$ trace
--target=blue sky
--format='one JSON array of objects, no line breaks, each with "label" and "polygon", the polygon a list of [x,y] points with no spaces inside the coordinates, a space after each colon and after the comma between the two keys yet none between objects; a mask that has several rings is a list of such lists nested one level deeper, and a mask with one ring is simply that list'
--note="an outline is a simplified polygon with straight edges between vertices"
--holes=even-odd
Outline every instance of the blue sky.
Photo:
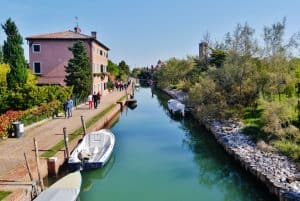
[{"label": "blue sky", "polygon": [[[5,0],[0,0],[1,9],[0,16],[0,22],[3,23],[10,16],[16,23],[23,37],[37,34],[62,31],[72,29],[75,24],[75,16],[79,17],[79,25],[84,33],[88,34],[92,31],[97,31],[98,39],[111,48],[110,57],[115,63],[123,59],[133,67],[138,66],[148,66],[156,63],[158,59],[166,60],[171,57],[183,58],[188,55],[196,55],[198,51],[198,44],[205,33],[209,32],[213,40],[222,40],[225,33],[233,30],[237,23],[248,22],[250,26],[255,27],[257,37],[261,37],[263,26],[279,21],[285,16],[287,17],[287,26],[286,30],[287,36],[300,30],[300,0],[294,0],[208,0],[104,0]],[[2,44],[5,36],[1,28],[0,33],[0,44]],[[28,46],[24,40],[25,55],[28,59]]]}]

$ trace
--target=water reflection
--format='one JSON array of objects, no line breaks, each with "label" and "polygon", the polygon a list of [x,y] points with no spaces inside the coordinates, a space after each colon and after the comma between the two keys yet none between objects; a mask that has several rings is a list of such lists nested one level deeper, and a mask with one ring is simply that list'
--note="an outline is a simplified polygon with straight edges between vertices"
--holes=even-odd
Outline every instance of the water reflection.
[{"label": "water reflection", "polygon": [[82,192],[87,191],[89,191],[92,187],[95,182],[95,180],[101,180],[108,176],[115,163],[115,154],[113,154],[107,164],[101,169],[97,169],[85,172],[82,172],[82,176],[86,179],[84,179],[82,184],[81,189]]}]

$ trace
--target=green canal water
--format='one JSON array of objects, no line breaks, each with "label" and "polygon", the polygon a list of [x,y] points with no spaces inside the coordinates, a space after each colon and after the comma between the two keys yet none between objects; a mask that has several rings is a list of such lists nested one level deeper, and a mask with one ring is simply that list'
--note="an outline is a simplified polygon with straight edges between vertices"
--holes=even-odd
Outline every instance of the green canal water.
[{"label": "green canal water", "polygon": [[103,169],[86,172],[83,172],[83,182],[79,201],[197,201],[267,201],[272,200],[264,187],[257,183],[255,179],[243,171],[241,167],[232,160],[216,142],[207,131],[197,125],[194,120],[180,120],[171,118],[166,108],[167,97],[162,94],[152,94],[151,89],[143,88],[134,94],[139,106],[133,110],[125,110],[111,129],[116,134],[116,143],[114,152],[110,161]]}]

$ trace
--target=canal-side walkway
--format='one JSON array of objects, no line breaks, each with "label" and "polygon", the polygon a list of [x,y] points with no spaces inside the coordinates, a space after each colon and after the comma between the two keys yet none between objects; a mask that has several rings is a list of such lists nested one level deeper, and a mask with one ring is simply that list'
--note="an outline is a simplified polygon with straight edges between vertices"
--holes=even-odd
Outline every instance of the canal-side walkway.
[{"label": "canal-side walkway", "polygon": [[[40,152],[41,154],[43,150],[48,150],[63,139],[63,128],[66,127],[67,129],[67,133],[71,133],[77,129],[81,127],[81,116],[84,116],[86,122],[87,121],[103,111],[111,105],[115,103],[126,94],[125,91],[114,91],[105,96],[101,98],[101,102],[97,109],[89,109],[87,104],[80,105],[77,109],[73,110],[73,116],[67,119],[63,116],[55,118],[35,127],[26,130],[24,135],[20,138],[9,138],[6,140],[0,142],[0,159],[1,163],[0,168],[0,181],[6,180],[15,181],[24,181],[24,176],[27,181],[29,181],[29,176],[23,174],[26,173],[24,155],[24,151],[26,154],[30,161],[34,161],[34,153],[33,138],[36,138]],[[36,168],[31,171],[36,173]]]}]

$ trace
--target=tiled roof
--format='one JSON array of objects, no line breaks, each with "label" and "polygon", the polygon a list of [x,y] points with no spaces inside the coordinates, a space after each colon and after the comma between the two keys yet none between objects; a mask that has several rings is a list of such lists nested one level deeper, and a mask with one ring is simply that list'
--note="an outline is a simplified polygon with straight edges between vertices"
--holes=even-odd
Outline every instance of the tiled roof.
[{"label": "tiled roof", "polygon": [[43,34],[26,37],[27,40],[32,39],[92,39],[92,37],[90,36],[78,33],[68,30],[70,31],[59,32]]},{"label": "tiled roof", "polygon": [[65,86],[66,85],[64,81],[64,77],[50,77],[52,78],[46,77],[40,77],[38,80],[38,84],[42,85],[49,84],[54,85],[58,85]]},{"label": "tiled roof", "polygon": [[79,39],[84,40],[92,40],[94,41],[107,50],[109,50],[109,48],[96,39],[94,37],[79,33],[69,30],[70,31],[59,32],[43,34],[39,35],[35,35],[27,37],[26,36],[26,40],[64,40],[62,39],[69,40]]}]

